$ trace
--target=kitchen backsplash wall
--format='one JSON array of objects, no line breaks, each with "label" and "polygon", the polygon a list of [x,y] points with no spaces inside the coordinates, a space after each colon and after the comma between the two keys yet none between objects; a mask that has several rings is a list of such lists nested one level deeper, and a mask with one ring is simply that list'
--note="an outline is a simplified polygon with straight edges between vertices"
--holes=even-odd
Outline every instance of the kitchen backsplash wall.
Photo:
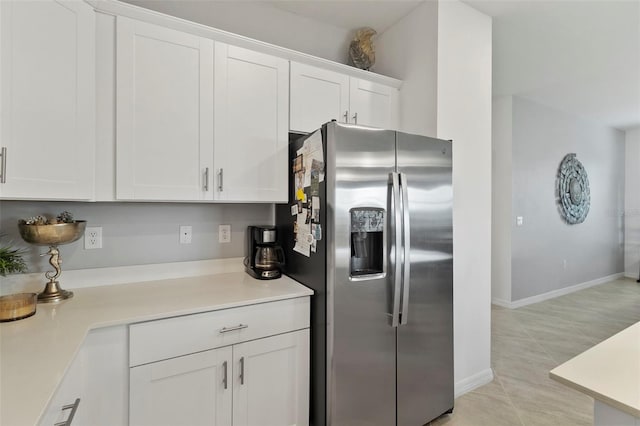
[{"label": "kitchen backsplash wall", "polygon": [[[46,257],[40,257],[48,248],[27,245],[18,234],[17,219],[42,214],[53,216],[65,210],[71,211],[76,219],[87,220],[89,226],[102,226],[103,249],[85,250],[83,240],[61,247],[63,270],[68,270],[210,259],[239,257],[244,256],[245,232],[249,224],[273,224],[273,204],[224,204],[164,203],[108,203],[0,201],[0,232],[7,235],[2,240],[12,239],[14,244],[29,249],[25,257],[30,272],[41,272],[51,269]],[[231,243],[218,244],[218,228],[219,224],[231,224]],[[180,225],[191,225],[193,231],[192,244],[179,244],[179,229]]]}]

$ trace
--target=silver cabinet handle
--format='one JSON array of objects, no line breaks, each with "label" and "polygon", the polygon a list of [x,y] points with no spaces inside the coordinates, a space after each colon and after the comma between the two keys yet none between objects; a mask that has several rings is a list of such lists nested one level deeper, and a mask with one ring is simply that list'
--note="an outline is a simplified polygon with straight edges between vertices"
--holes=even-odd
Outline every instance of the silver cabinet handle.
[{"label": "silver cabinet handle", "polygon": [[348,123],[348,110],[346,110],[343,116],[344,116],[344,123]]},{"label": "silver cabinet handle", "polygon": [[77,398],[73,404],[64,405],[62,408],[62,411],[68,410],[72,410],[71,411],[66,421],[55,423],[54,426],[71,426],[74,417],[80,402],[80,398]]},{"label": "silver cabinet handle", "polygon": [[7,148],[3,146],[0,150],[0,158],[1,156],[0,165],[0,184],[5,183],[6,183],[6,168]]},{"label": "silver cabinet handle", "polygon": [[393,218],[393,226],[394,240],[392,243],[392,248],[395,256],[393,297],[391,327],[398,327],[399,323],[400,311],[401,287],[400,260],[400,252],[402,245],[400,199],[399,178],[398,173],[392,172],[390,178],[392,184]]},{"label": "silver cabinet handle", "polygon": [[358,115],[357,111],[353,116],[352,118],[355,125],[356,124],[357,126]]},{"label": "silver cabinet handle", "polygon": [[218,331],[220,334],[239,330],[243,329],[248,328],[248,325],[246,324],[239,324],[239,325],[231,327],[224,327]]},{"label": "silver cabinet handle", "polygon": [[221,193],[223,190],[223,169],[221,168],[220,167],[218,175],[219,179],[218,189]]},{"label": "silver cabinet handle", "polygon": [[228,385],[228,365],[227,361],[224,361],[223,364],[223,370],[224,368],[223,377],[223,385],[225,390],[227,389]]},{"label": "silver cabinet handle", "polygon": [[402,222],[403,232],[403,274],[402,285],[403,289],[402,300],[402,307],[400,319],[400,324],[402,325],[407,324],[408,318],[409,297],[410,285],[410,246],[411,234],[409,208],[408,193],[408,183],[406,173],[400,173],[400,184],[402,195]]},{"label": "silver cabinet handle", "polygon": [[240,374],[239,376],[240,380],[240,384],[243,385],[244,383],[244,357],[241,357],[240,360]]},{"label": "silver cabinet handle", "polygon": [[206,167],[204,172],[203,179],[203,190],[206,191],[204,192],[209,191],[209,169],[210,168]]}]

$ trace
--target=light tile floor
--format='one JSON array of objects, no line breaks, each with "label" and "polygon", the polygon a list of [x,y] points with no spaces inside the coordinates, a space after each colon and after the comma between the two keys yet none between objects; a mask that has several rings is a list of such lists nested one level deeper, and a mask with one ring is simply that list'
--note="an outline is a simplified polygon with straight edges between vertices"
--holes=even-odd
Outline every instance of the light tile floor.
[{"label": "light tile floor", "polygon": [[622,279],[535,304],[512,310],[492,306],[492,366],[495,378],[492,382],[456,399],[454,412],[433,421],[429,425],[466,426],[585,426],[593,424],[593,399],[550,379],[547,374],[551,369],[640,320],[640,284],[631,279]]}]

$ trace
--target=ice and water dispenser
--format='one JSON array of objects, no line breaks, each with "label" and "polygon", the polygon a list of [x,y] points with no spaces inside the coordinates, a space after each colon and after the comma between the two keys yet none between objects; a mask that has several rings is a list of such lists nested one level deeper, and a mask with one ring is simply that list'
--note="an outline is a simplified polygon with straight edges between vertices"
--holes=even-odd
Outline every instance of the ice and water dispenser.
[{"label": "ice and water dispenser", "polygon": [[358,277],[383,273],[384,249],[384,210],[373,208],[356,208],[350,210],[351,231],[350,242],[351,247],[350,272],[350,277]]}]

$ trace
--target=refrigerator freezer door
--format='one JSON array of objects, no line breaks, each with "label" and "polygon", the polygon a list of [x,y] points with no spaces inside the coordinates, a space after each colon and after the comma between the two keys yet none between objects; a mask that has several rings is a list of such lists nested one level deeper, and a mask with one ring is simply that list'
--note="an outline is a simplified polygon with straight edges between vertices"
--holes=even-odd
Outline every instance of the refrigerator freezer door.
[{"label": "refrigerator freezer door", "polygon": [[408,209],[410,217],[410,246],[408,251],[410,263],[409,309],[398,329],[398,363],[397,372],[398,426],[409,426],[422,425],[453,408],[453,309],[452,194],[452,147],[451,142],[419,136],[397,133],[397,153],[398,171],[407,178],[400,182],[405,185],[408,200],[404,207]]},{"label": "refrigerator freezer door", "polygon": [[[329,236],[334,243],[328,246],[327,270],[328,350],[327,375],[329,426],[394,425],[396,420],[396,329],[390,325],[391,277],[394,271],[387,245],[392,237],[389,233],[389,197],[391,189],[388,178],[395,168],[395,132],[367,129],[333,123],[326,126],[327,162],[327,221]],[[384,257],[382,263],[370,256],[380,256]]]}]

